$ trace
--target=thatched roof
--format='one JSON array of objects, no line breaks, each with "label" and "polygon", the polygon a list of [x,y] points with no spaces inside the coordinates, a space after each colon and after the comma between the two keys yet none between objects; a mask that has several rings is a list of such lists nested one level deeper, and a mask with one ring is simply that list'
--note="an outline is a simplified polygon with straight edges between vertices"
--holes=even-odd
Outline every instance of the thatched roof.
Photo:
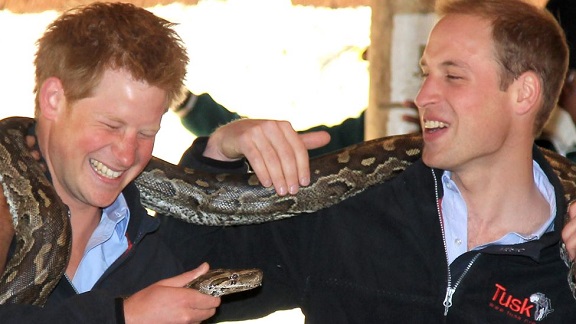
[{"label": "thatched roof", "polygon": [[[6,9],[16,13],[33,13],[51,10],[61,11],[74,6],[94,2],[94,0],[0,0],[0,10]],[[321,7],[336,8],[347,7],[366,6],[370,5],[371,0],[292,0],[293,5],[301,5]],[[121,0],[124,2],[129,2],[142,7],[153,7],[157,5],[166,5],[174,3],[179,3],[187,5],[196,5],[200,0]]]}]

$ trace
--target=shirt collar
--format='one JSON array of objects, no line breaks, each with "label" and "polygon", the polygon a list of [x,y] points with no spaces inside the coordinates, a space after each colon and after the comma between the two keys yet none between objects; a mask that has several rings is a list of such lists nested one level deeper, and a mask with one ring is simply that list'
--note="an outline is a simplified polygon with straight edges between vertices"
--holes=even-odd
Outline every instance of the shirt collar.
[{"label": "shirt collar", "polygon": [[124,236],[126,232],[128,226],[130,215],[129,209],[125,198],[122,192],[113,203],[109,206],[103,209],[102,214],[102,218],[106,217],[112,222],[116,223],[117,225],[115,229],[117,235],[120,237]]}]

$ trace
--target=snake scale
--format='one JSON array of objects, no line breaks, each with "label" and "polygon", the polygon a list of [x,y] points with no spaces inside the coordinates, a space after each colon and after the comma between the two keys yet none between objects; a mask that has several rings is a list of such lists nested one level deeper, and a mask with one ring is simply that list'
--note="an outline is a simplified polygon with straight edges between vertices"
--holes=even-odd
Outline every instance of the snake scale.
[{"label": "snake scale", "polygon": [[[278,196],[272,188],[266,188],[260,185],[254,174],[214,174],[179,167],[154,157],[135,181],[140,191],[143,205],[151,210],[199,225],[224,226],[261,223],[312,212],[330,206],[359,193],[372,186],[388,180],[404,170],[420,157],[422,142],[421,135],[410,134],[382,138],[357,144],[310,160],[311,183],[292,196]],[[0,303],[24,303],[42,305],[64,272],[70,249],[70,227],[65,207],[25,145],[23,139],[34,120],[22,117],[11,117],[0,121],[0,179],[14,219],[17,242],[16,253],[8,262],[0,282]],[[234,284],[242,291],[242,285],[259,286],[262,274],[254,276],[250,269],[237,271],[219,269],[187,285],[208,294],[219,295],[235,292]],[[568,202],[576,199],[576,167],[568,160],[554,152],[544,151],[546,157],[560,178]],[[575,264],[566,261],[570,269],[568,283],[576,299]],[[563,243],[561,254],[567,256]]]}]

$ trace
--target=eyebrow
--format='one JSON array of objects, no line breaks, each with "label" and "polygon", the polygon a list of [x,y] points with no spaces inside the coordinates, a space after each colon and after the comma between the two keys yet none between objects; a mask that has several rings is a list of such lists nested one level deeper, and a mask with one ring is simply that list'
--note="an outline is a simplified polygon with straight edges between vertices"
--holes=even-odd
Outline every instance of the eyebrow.
[{"label": "eyebrow", "polygon": [[[461,61],[447,60],[448,61],[443,61],[440,65],[440,67],[448,67],[465,68],[469,68],[469,65]],[[428,66],[424,58],[421,58],[419,62],[420,67],[426,67]]]}]

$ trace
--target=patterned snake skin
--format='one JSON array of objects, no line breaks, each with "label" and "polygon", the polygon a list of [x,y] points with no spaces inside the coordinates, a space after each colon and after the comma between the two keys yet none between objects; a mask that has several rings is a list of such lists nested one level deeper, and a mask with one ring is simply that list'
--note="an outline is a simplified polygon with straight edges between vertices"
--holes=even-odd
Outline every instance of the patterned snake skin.
[{"label": "patterned snake skin", "polygon": [[[311,212],[333,205],[374,185],[390,179],[405,169],[420,157],[422,142],[420,135],[399,135],[365,142],[310,160],[311,184],[292,196],[278,196],[273,189],[260,186],[254,174],[242,175],[214,174],[178,167],[154,157],[135,182],[141,193],[141,199],[144,206],[157,212],[195,224],[221,226],[262,223]],[[70,227],[67,215],[67,210],[24,144],[24,137],[33,120],[28,118],[12,117],[0,121],[0,178],[14,219],[17,241],[16,253],[9,261],[0,281],[0,303],[25,303],[43,305],[65,270],[70,250]],[[576,167],[566,159],[556,153],[545,151],[545,156],[559,176],[564,187],[567,201],[572,201],[576,196]],[[228,288],[231,283],[222,283],[221,272],[212,276],[203,277],[202,281],[189,285],[196,288],[218,282],[221,288]],[[565,248],[562,244],[562,254],[570,269],[568,281],[576,299],[576,285],[574,279],[575,265],[567,260]],[[241,285],[247,276],[233,282]]]},{"label": "patterned snake skin", "polygon": [[200,276],[189,283],[184,287],[195,289],[205,294],[212,296],[221,296],[252,289],[261,286],[262,282],[263,274],[260,269],[242,269],[238,270],[232,269],[215,269],[209,271],[205,274]]}]

